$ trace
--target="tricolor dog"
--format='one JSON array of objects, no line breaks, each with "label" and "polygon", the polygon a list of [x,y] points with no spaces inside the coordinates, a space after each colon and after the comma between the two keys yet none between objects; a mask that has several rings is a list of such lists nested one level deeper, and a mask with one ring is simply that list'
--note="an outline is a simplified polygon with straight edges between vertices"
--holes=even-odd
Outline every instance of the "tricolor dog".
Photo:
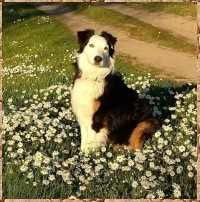
[{"label": "tricolor dog", "polygon": [[75,74],[73,88],[71,94],[71,99],[72,107],[81,129],[81,150],[85,152],[102,147],[109,143],[120,145],[126,145],[129,149],[133,151],[142,147],[144,143],[145,137],[153,134],[158,130],[160,126],[157,120],[151,116],[151,112],[147,104],[143,100],[139,98],[136,91],[126,86],[122,78],[121,74],[116,72],[115,65],[114,49],[117,39],[107,32],[103,32],[100,34],[95,34],[94,30],[86,30],[77,32],[78,38],[79,48],[77,60],[74,64]]}]

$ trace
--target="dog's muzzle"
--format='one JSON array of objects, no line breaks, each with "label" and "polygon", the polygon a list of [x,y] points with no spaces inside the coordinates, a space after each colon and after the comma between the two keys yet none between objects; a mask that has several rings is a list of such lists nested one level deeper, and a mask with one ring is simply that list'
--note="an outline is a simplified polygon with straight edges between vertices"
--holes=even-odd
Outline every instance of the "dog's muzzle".
[{"label": "dog's muzzle", "polygon": [[98,65],[99,65],[102,60],[102,57],[98,56],[95,56],[94,59],[95,64]]}]

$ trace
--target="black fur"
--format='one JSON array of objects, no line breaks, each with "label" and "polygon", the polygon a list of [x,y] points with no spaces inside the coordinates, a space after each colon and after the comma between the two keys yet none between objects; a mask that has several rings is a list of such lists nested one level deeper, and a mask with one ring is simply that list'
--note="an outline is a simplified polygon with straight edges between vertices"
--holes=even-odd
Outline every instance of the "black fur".
[{"label": "black fur", "polygon": [[127,87],[122,79],[122,76],[118,73],[114,74],[110,74],[105,78],[106,84],[104,94],[98,98],[101,104],[99,108],[93,116],[93,122],[92,127],[97,133],[102,128],[106,126],[108,129],[109,133],[108,137],[112,143],[116,144],[123,144],[128,145],[128,141],[133,130],[139,122],[148,119],[152,118],[151,112],[148,106],[144,100],[138,98],[138,95],[136,91],[131,89]]},{"label": "black fur", "polygon": [[79,31],[77,34],[78,37],[79,49],[78,53],[82,53],[84,49],[84,48],[87,44],[92,35],[94,35],[94,30],[88,29],[84,31]]},{"label": "black fur", "polygon": [[114,37],[110,34],[104,31],[101,33],[101,36],[105,38],[107,40],[109,47],[109,54],[112,58],[114,54],[115,53],[114,48],[116,41],[117,43],[117,38]]},{"label": "black fur", "polygon": [[82,73],[82,72],[79,67],[78,64],[78,62],[77,61],[73,63],[75,74],[74,73],[73,83],[74,85],[75,80],[81,77]]},{"label": "black fur", "polygon": [[[79,48],[78,53],[82,53],[84,49],[84,48],[87,44],[92,35],[94,35],[94,30],[88,29],[86,30],[77,32],[78,40]],[[73,80],[73,85],[75,81],[75,80],[81,77],[82,73],[78,66],[78,61],[74,62],[73,64],[75,72],[75,74]]]},{"label": "black fur", "polygon": [[[82,53],[84,49],[84,48],[87,44],[92,35],[96,34],[95,33],[94,30],[88,29],[87,30],[81,31],[80,30],[77,34],[78,37],[79,49],[78,53]],[[106,39],[109,46],[109,54],[112,58],[113,56],[115,51],[114,50],[114,46],[117,40],[115,37],[108,33],[104,31],[103,31],[100,36],[104,37]]]}]

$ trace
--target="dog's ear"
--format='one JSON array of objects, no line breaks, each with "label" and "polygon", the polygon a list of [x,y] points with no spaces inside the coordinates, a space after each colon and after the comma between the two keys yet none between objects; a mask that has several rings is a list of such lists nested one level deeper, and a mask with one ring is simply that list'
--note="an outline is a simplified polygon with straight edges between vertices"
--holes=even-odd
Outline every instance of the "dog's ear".
[{"label": "dog's ear", "polygon": [[105,38],[108,42],[109,46],[113,49],[114,49],[114,46],[117,40],[117,38],[108,33],[104,31],[101,33],[101,36]]},{"label": "dog's ear", "polygon": [[79,52],[82,52],[85,46],[89,40],[92,35],[94,35],[94,30],[88,29],[86,30],[77,32],[79,47],[80,47]]},{"label": "dog's ear", "polygon": [[114,48],[116,41],[117,43],[117,38],[108,33],[104,31],[101,33],[101,36],[105,38],[107,40],[109,47],[109,54],[112,58],[113,57],[115,52]]}]

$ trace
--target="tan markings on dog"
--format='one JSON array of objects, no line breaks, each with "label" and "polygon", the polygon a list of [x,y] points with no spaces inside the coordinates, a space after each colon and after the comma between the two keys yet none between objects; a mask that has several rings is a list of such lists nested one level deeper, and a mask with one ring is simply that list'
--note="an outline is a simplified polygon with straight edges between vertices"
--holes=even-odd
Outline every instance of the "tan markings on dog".
[{"label": "tan markings on dog", "polygon": [[149,136],[154,134],[160,127],[158,121],[152,118],[153,119],[147,119],[139,123],[136,127],[131,135],[130,139],[129,140],[129,148],[131,151],[135,151],[136,149],[140,149],[142,148],[144,144],[145,136]]},{"label": "tan markings on dog", "polygon": [[93,108],[94,114],[99,108],[101,103],[99,102],[101,101],[95,100],[93,102]]}]

